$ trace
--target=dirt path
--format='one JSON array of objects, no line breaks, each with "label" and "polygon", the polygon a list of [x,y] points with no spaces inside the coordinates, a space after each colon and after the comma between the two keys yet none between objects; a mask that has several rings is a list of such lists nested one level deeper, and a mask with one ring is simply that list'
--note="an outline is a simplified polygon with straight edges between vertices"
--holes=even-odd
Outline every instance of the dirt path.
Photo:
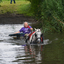
[{"label": "dirt path", "polygon": [[20,24],[26,21],[29,22],[35,22],[36,20],[31,17],[25,16],[21,14],[3,14],[1,15],[0,16],[0,24]]}]

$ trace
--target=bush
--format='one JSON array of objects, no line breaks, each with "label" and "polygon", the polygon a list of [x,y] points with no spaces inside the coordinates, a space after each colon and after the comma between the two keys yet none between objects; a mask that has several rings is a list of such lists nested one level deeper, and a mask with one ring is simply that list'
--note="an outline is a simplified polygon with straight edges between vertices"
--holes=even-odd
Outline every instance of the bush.
[{"label": "bush", "polygon": [[[63,30],[62,30],[64,19],[63,17],[64,17],[64,13],[63,13],[64,12],[64,4],[63,4],[64,2],[62,2],[62,0],[44,0],[44,2],[43,1],[41,6],[42,7],[42,12],[41,12],[42,18],[45,21],[43,23],[44,23],[44,28],[46,24],[46,27],[48,27],[49,31],[51,30],[52,32],[57,32],[59,33],[62,32]],[[62,20],[60,21],[60,20]],[[46,23],[45,22],[46,22]],[[48,26],[49,26],[49,27]]]}]

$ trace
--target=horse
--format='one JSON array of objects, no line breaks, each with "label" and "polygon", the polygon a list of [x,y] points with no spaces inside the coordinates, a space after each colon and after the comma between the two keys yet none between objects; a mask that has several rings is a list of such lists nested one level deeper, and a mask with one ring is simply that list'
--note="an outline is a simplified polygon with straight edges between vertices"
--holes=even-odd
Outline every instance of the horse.
[{"label": "horse", "polygon": [[29,44],[34,43],[32,44],[39,43],[43,43],[43,35],[40,29],[35,29],[35,31],[28,35],[28,38],[26,39],[26,43],[31,43]]}]

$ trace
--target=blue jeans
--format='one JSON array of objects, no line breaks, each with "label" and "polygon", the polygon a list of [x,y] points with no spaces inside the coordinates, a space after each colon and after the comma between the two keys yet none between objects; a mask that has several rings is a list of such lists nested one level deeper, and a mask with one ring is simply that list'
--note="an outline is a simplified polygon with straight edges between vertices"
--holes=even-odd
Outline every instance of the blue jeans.
[{"label": "blue jeans", "polygon": [[13,1],[14,1],[15,4],[15,1],[16,0],[11,0],[10,4],[11,3],[12,5],[12,1]]}]

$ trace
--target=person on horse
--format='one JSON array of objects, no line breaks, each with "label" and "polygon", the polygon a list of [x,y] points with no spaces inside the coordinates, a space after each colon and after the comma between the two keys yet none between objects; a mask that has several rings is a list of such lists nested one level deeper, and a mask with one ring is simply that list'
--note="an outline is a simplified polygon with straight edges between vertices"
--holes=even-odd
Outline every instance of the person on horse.
[{"label": "person on horse", "polygon": [[29,40],[29,42],[32,42],[33,40],[37,40],[40,41],[40,39],[43,43],[43,39],[42,34],[40,29],[35,29],[35,31],[32,30],[34,29],[30,26],[29,26],[27,22],[24,22],[24,27],[23,27],[17,32],[15,33],[21,33],[21,32],[25,34],[26,35],[24,35],[26,40],[25,41],[27,44]]}]

